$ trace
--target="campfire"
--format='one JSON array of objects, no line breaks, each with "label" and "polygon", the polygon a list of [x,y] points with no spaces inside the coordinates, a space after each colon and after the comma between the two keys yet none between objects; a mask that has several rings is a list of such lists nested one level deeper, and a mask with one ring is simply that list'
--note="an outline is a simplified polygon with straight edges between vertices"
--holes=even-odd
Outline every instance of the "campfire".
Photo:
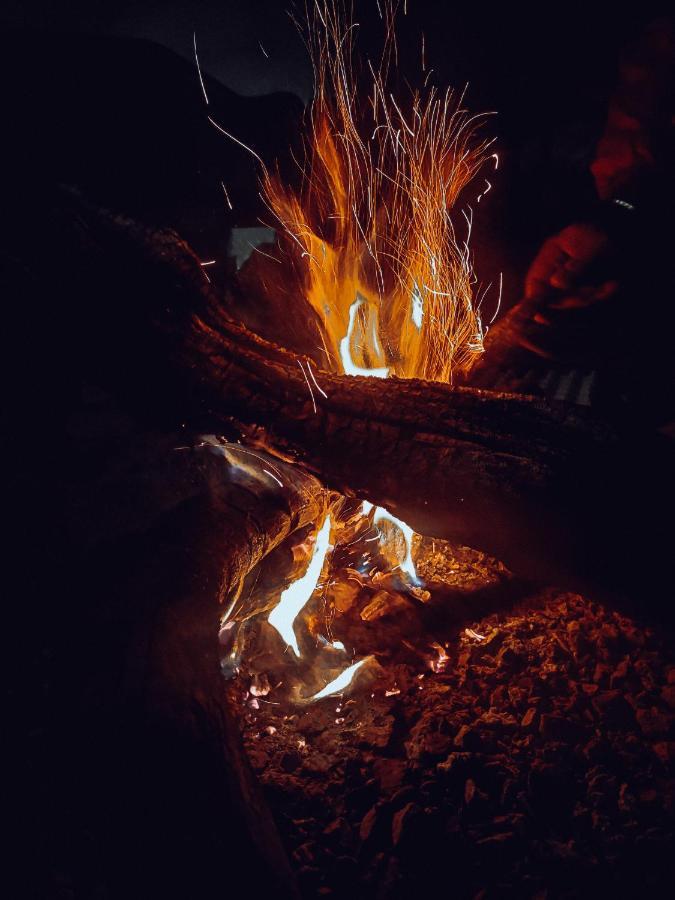
[{"label": "campfire", "polygon": [[[314,370],[381,378],[393,376],[451,383],[456,373],[467,373],[483,350],[483,329],[469,244],[473,215],[467,192],[479,203],[478,174],[485,166],[498,164],[497,153],[488,154],[492,141],[477,136],[483,116],[471,116],[450,89],[440,92],[430,84],[431,71],[422,73],[423,88],[398,98],[392,93],[397,55],[394,3],[382,4],[383,50],[377,67],[369,60],[359,73],[355,53],[357,28],[339,2],[314,2],[304,29],[316,80],[296,190],[262,166],[263,195],[281,237],[266,257],[278,263],[284,284],[282,300],[273,295],[267,299],[272,312],[282,312],[284,303],[303,308],[316,349],[307,360],[297,360],[315,411],[326,395]],[[221,641],[229,652],[229,667],[235,668],[252,653],[266,658],[269,671],[256,674],[289,683],[275,663],[269,626],[277,632],[276,658],[300,665],[308,679],[308,655],[332,677],[312,696],[294,686],[297,696],[310,701],[344,690],[373,657],[364,646],[355,662],[356,647],[342,627],[360,589],[366,593],[358,613],[360,622],[373,622],[396,610],[426,603],[430,595],[418,576],[412,550],[421,544],[411,527],[383,507],[338,496],[328,504],[324,519],[292,548],[293,572],[257,572],[229,604],[221,622]],[[258,636],[268,648],[251,650],[251,622],[264,614],[267,627]],[[232,464],[250,466],[253,452],[242,462],[234,445],[221,445],[221,451]],[[283,486],[283,481],[267,467],[262,471]],[[481,178],[482,190],[490,190],[490,182]],[[303,631],[301,650],[295,627]],[[272,285],[262,282],[268,296]]]},{"label": "campfire", "polygon": [[[25,709],[27,792],[32,794],[31,851],[46,849],[34,896],[86,895],[207,897],[239,872],[251,896],[403,899],[450,890],[466,900],[635,896],[646,887],[657,897],[672,880],[675,731],[672,635],[647,608],[662,597],[669,547],[657,525],[668,507],[671,458],[634,416],[594,405],[604,385],[592,359],[588,372],[510,368],[512,330],[493,327],[511,316],[514,330],[530,307],[500,317],[501,279],[484,284],[473,225],[506,180],[484,115],[468,112],[470,93],[438,87],[422,41],[416,72],[402,71],[395,30],[407,28],[406,3],[378,0],[381,49],[372,60],[360,47],[358,25],[342,0],[313,0],[302,24],[317,88],[300,132],[279,142],[266,101],[250,115],[206,72],[178,59],[168,91],[172,107],[188,102],[190,143],[201,122],[205,143],[190,147],[186,197],[205,146],[231,156],[208,184],[220,204],[209,237],[197,204],[181,219],[166,212],[160,177],[152,215],[115,190],[96,194],[88,181],[16,179],[3,252],[11,308],[25,317],[8,334],[34,336],[36,319],[50,325],[12,374],[32,392],[18,420],[21,510],[10,522],[31,544],[22,573],[40,595],[16,634],[29,636],[19,671],[35,662]],[[133,120],[153,154],[158,148],[145,99]],[[269,242],[240,253],[259,214]],[[226,235],[241,223],[243,236],[227,259]],[[77,64],[73,85],[94,62],[94,52]],[[132,77],[125,97],[135,97],[144,80]],[[240,215],[242,196],[261,197]],[[69,122],[88,122],[85,104]]]},{"label": "campfire", "polygon": [[483,179],[477,189],[478,172],[499,162],[496,154],[487,155],[492,141],[476,136],[483,116],[471,116],[451,90],[440,91],[430,83],[431,71],[422,74],[425,87],[406,96],[394,96],[396,48],[394,3],[382,3],[384,47],[379,65],[367,62],[368,81],[358,72],[355,51],[357,25],[346,17],[340,3],[316,1],[306,32],[316,82],[298,190],[292,190],[266,170],[263,176],[264,196],[282,235],[279,256],[292,259],[295,277],[287,287],[287,302],[304,302],[316,328],[321,351],[317,361],[322,369],[354,375],[414,377],[450,382],[454,372],[467,372],[482,349],[483,331],[479,306],[474,299],[475,279],[469,244],[473,212],[468,193],[474,206],[491,184]]},{"label": "campfire", "polygon": [[[279,265],[261,281],[271,309],[282,315],[284,306],[298,307],[308,321],[307,347],[316,367],[325,371],[384,378],[390,375],[451,383],[455,374],[467,373],[483,350],[484,328],[480,309],[491,284],[478,293],[470,247],[474,209],[491,187],[482,170],[498,167],[498,154],[489,152],[493,141],[478,135],[486,115],[472,115],[462,107],[464,97],[435,87],[422,63],[423,88],[396,97],[392,91],[398,79],[394,4],[389,0],[382,3],[383,50],[378,65],[355,58],[357,24],[350,20],[341,3],[315,0],[304,29],[315,77],[314,96],[308,115],[303,158],[298,164],[298,186],[293,188],[262,164],[262,194],[280,238],[267,257]],[[308,361],[307,388],[322,393]],[[213,125],[233,140],[237,139],[210,117]],[[277,296],[269,297],[272,281]]]},{"label": "campfire", "polygon": [[[430,599],[430,592],[423,588],[413,556],[418,556],[423,541],[402,521],[366,501],[355,501],[335,495],[327,498],[323,521],[295,534],[249,574],[232,599],[226,598],[226,608],[220,623],[220,643],[227,652],[223,659],[224,671],[238,671],[243,667],[256,678],[285,684],[284,695],[299,701],[317,699],[346,689],[363,664],[376,659],[371,653],[377,641],[363,633],[362,624],[376,621],[396,611],[413,612]],[[274,479],[283,489],[282,472],[276,467],[276,474],[266,467],[275,465],[264,457],[236,445],[218,442],[213,438],[207,443],[233,466],[242,468],[255,478],[254,465],[260,466],[263,475]],[[304,694],[297,679],[309,681],[316,693]],[[316,681],[330,672],[329,683],[317,687]],[[351,663],[359,649],[365,649],[366,655]],[[348,624],[349,613],[355,620]]]},{"label": "campfire", "polygon": [[[332,494],[326,498],[327,509],[318,528],[313,524],[293,534],[249,573],[230,598],[224,598],[225,608],[219,625],[223,672],[240,680],[251,679],[253,697],[265,694],[267,701],[286,705],[303,704],[346,692],[359,672],[361,682],[383,674],[380,662],[413,658],[421,672],[442,670],[448,658],[444,647],[432,634],[433,623],[446,629],[453,618],[464,614],[464,606],[452,592],[467,591],[473,596],[474,613],[486,593],[509,580],[507,570],[495,563],[491,578],[473,559],[468,548],[454,548],[445,541],[422,537],[381,507]],[[232,466],[246,470],[251,478],[273,477],[282,488],[284,473],[276,466],[276,476],[267,467],[274,464],[264,456],[211,438],[207,443],[211,451],[224,456]],[[443,605],[450,606],[450,615],[442,613]]]},{"label": "campfire", "polygon": [[[468,857],[468,868],[455,882],[464,896],[479,887],[484,866],[495,866],[516,881],[519,855],[529,853],[533,891],[546,881],[547,864],[533,851],[527,822],[530,815],[572,816],[578,825],[551,840],[547,853],[579,877],[572,861],[583,828],[598,829],[608,791],[628,818],[638,802],[627,780],[620,784],[598,764],[581,787],[582,771],[600,758],[600,729],[610,729],[610,754],[618,753],[626,730],[635,738],[635,713],[619,692],[631,667],[644,665],[632,622],[566,592],[533,590],[495,558],[438,536],[423,536],[386,507],[353,496],[359,485],[350,477],[343,492],[324,491],[320,518],[291,533],[226,593],[219,631],[222,671],[230,680],[229,695],[241,718],[247,752],[272,797],[284,797],[282,824],[306,896],[348,892],[357,876],[365,897],[378,886],[382,896],[407,896],[444,878],[444,842]],[[377,68],[368,62],[369,89],[364,91],[354,58],[356,27],[335,3],[316,2],[307,32],[316,83],[297,188],[263,167],[262,193],[280,236],[264,253],[285,275],[270,280],[269,264],[259,282],[273,316],[290,304],[308,322],[298,366],[315,416],[330,398],[329,373],[378,379],[372,390],[384,390],[384,379],[424,379],[423,389],[467,375],[484,351],[483,338],[500,305],[485,328],[469,244],[474,209],[491,185],[482,171],[499,163],[490,141],[477,135],[483,117],[470,115],[451,91],[438,93],[425,73],[423,90],[396,97],[390,88],[396,60],[393,6],[383,4],[384,52]],[[288,467],[268,456],[266,438],[250,431],[248,447],[211,436],[206,443],[247,477],[284,492]],[[594,668],[584,633],[604,647],[607,669]],[[404,473],[391,465],[382,481],[403,483]],[[579,763],[572,764],[561,745],[576,744]],[[444,802],[459,810],[449,825],[442,813]],[[640,784],[646,772],[638,767],[628,777]],[[319,809],[327,792],[335,809]]]}]

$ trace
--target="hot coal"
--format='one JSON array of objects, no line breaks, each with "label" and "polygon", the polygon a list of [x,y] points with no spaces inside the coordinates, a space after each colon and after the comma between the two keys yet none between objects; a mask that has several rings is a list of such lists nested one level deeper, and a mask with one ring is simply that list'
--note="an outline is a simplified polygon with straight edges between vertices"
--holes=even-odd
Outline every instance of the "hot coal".
[{"label": "hot coal", "polygon": [[379,667],[356,681],[347,693],[297,707],[268,692],[251,708],[250,682],[240,675],[242,725],[247,753],[263,785],[306,896],[406,898],[442,888],[459,897],[552,897],[664,895],[672,875],[675,739],[675,668],[664,637],[655,630],[579,595],[548,589],[535,592],[507,611],[495,612],[436,635],[438,654],[426,658],[379,653]]}]

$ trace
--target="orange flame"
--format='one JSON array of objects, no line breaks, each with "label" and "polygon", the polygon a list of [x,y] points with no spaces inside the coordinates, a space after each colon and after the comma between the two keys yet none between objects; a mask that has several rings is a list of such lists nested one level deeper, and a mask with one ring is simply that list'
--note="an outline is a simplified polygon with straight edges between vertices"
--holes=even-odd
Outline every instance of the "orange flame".
[{"label": "orange flame", "polygon": [[460,240],[452,212],[462,193],[488,158],[489,141],[475,138],[481,117],[468,115],[450,89],[440,95],[434,87],[412,93],[407,116],[388,88],[390,58],[396,53],[392,3],[385,4],[385,49],[377,71],[368,61],[370,91],[367,105],[360,104],[354,62],[356,24],[350,24],[339,0],[314,0],[314,17],[309,23],[307,40],[315,73],[315,94],[311,109],[311,128],[300,190],[295,192],[266,170],[263,174],[264,198],[280,224],[286,249],[295,256],[302,279],[297,295],[309,304],[316,315],[329,370],[351,374],[392,375],[450,382],[455,371],[467,371],[482,351],[483,327],[473,297],[474,277],[469,242],[472,220],[471,210],[460,210],[465,238]]}]

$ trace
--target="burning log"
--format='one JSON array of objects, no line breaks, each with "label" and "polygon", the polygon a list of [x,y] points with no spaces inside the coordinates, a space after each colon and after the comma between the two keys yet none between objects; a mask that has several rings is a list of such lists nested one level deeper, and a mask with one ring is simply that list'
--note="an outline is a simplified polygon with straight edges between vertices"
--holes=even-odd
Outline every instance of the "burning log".
[{"label": "burning log", "polygon": [[[229,821],[225,827],[226,845],[233,825],[241,831],[240,843],[253,859],[257,856],[259,871],[253,875],[260,888],[272,888],[288,899],[297,895],[295,884],[273,820],[242,750],[241,739],[233,713],[234,698],[222,679],[216,637],[219,610],[211,583],[207,580],[206,589],[182,592],[171,605],[162,606],[150,622],[141,619],[137,624],[133,648],[141,641],[147,648],[147,661],[140,674],[144,683],[143,702],[163,731],[175,731],[183,742],[194,748],[205,766],[212,766],[210,792],[215,795]],[[284,477],[284,491],[269,477],[248,471],[243,450],[239,458],[217,459],[192,464],[205,475],[210,497],[200,514],[200,522],[191,538],[203,548],[194,555],[203,582],[204,576],[218,572],[221,598],[236,596],[246,575],[291,533],[322,516],[328,493],[311,477],[259,455],[256,462]],[[191,775],[183,774],[189,785]]]},{"label": "burning log", "polygon": [[[114,399],[83,402],[78,413],[83,424],[66,443],[52,433],[49,460],[33,467],[30,454],[24,462],[33,491],[19,490],[24,519],[13,511],[12,520],[23,542],[14,564],[24,573],[13,643],[20,646],[15,670],[28,685],[19,726],[25,757],[15,763],[17,831],[28,825],[33,853],[31,870],[21,873],[25,892],[43,897],[80,882],[90,871],[100,889],[111,896],[205,896],[241,865],[254,896],[297,897],[297,889],[273,820],[246,759],[225,682],[221,679],[217,639],[220,593],[235,591],[248,570],[292,531],[321,516],[326,492],[313,478],[267,459],[262,465],[284,478],[283,493],[271,477],[251,478],[243,467],[203,449],[200,454],[181,447],[181,436],[154,433],[132,421],[121,431]],[[29,675],[26,661],[35,662],[36,675]]]},{"label": "burning log", "polygon": [[[188,421],[192,429],[241,436],[300,464],[346,495],[357,494],[394,510],[420,531],[483,548],[527,575],[557,578],[569,573],[569,559],[584,568],[592,558],[604,567],[604,551],[615,552],[613,523],[625,527],[624,509],[648,491],[640,481],[647,472],[635,462],[633,446],[620,454],[613,430],[576,411],[540,400],[421,381],[340,376],[317,370],[312,362],[262,339],[229,318],[193,253],[175,234],[155,232],[86,205],[77,197],[60,195],[40,227],[25,211],[27,233],[15,229],[13,257],[17,289],[35,298],[57,277],[72,300],[72,309],[62,311],[67,341],[78,343],[79,365],[161,416]],[[44,252],[26,259],[25,248],[38,242]],[[631,459],[631,479],[626,479],[626,458]],[[101,321],[106,320],[106,335],[99,334]]]},{"label": "burning log", "polygon": [[[248,571],[294,530],[321,516],[327,493],[315,479],[259,456],[264,466],[283,475],[284,491],[269,477],[252,478],[241,465],[208,451],[173,450],[160,440],[133,459],[142,472],[136,483],[123,464],[114,484],[118,492],[142,493],[137,505],[160,521],[146,532],[127,534],[131,517],[122,502],[122,524],[81,553],[60,551],[60,565],[50,572],[50,593],[57,597],[61,580],[68,583],[68,594],[58,611],[59,631],[48,634],[60,651],[52,653],[50,667],[60,680],[72,669],[76,674],[66,696],[54,699],[64,721],[44,756],[45,786],[36,790],[45,820],[50,822],[50,798],[64,794],[54,805],[65,847],[59,854],[59,870],[77,877],[77,860],[70,845],[77,847],[85,821],[87,850],[95,845],[97,858],[108,861],[115,895],[182,897],[206,892],[241,865],[256,896],[272,891],[287,900],[297,897],[297,887],[272,816],[244,752],[234,707],[239,701],[222,678],[218,650],[219,594],[235,594]],[[175,460],[163,473],[162,505],[142,494],[149,466],[163,467],[162,456],[170,452]],[[71,537],[78,548],[92,542],[85,534],[95,524],[81,511],[80,530]],[[59,756],[61,729],[67,733],[66,758]],[[129,448],[117,447],[117,466]],[[135,432],[131,453],[145,436]],[[31,790],[20,803],[30,808]]]}]

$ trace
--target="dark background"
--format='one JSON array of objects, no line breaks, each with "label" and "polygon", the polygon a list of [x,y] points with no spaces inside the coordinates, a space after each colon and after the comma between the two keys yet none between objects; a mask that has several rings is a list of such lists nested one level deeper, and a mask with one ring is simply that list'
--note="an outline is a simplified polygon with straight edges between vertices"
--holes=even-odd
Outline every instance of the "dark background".
[{"label": "dark background", "polygon": [[[254,2],[124,2],[6,3],[0,15],[7,37],[0,65],[6,120],[13,121],[5,145],[30,180],[51,179],[83,187],[88,195],[143,220],[175,226],[205,258],[224,257],[230,225],[255,225],[264,212],[258,201],[255,166],[251,158],[206,124],[203,100],[195,71],[192,41],[195,32],[202,69],[214,81],[209,90],[214,118],[253,147],[269,163],[279,158],[291,178],[288,148],[297,138],[302,107],[312,95],[311,71],[303,43],[287,11],[302,21],[304,4],[270,0]],[[620,53],[663,8],[662,4],[551,3],[465,4],[410,0],[408,13],[399,15],[401,94],[404,79],[419,85],[423,33],[426,62],[438,87],[467,88],[466,104],[473,112],[494,111],[484,130],[497,137],[502,169],[481,208],[474,239],[478,276],[484,286],[505,274],[505,307],[519,298],[524,270],[543,237],[583,215],[594,198],[587,167],[602,127]],[[357,2],[355,18],[360,24],[359,54],[377,56],[381,31],[376,2]],[[226,183],[235,208],[232,214],[224,208],[220,180]]]},{"label": "dark background", "polygon": [[[399,45],[420,52],[420,33],[425,32],[427,62],[439,72],[439,82],[462,85],[468,81],[474,85],[481,103],[502,111],[502,107],[515,108],[515,100],[523,109],[523,119],[553,114],[563,117],[584,107],[591,93],[597,96],[598,80],[608,83],[618,44],[635,35],[635,28],[666,8],[667,4],[552,3],[468,4],[410,0],[407,15],[400,14]],[[239,93],[251,95],[281,90],[295,92],[306,102],[311,93],[311,73],[301,41],[287,11],[302,19],[304,4],[292,1],[260,0],[248,3],[226,0],[206,2],[135,2],[131,0],[87,2],[83,0],[66,4],[37,2],[6,2],[0,20],[7,27],[43,29],[55,36],[74,33],[150,39],[191,60],[193,31],[197,36],[203,69]],[[361,1],[356,4],[356,20],[371,31],[378,23],[375,3]],[[512,95],[515,86],[522,92],[517,98]],[[26,65],[40,61],[28,58]]]}]

